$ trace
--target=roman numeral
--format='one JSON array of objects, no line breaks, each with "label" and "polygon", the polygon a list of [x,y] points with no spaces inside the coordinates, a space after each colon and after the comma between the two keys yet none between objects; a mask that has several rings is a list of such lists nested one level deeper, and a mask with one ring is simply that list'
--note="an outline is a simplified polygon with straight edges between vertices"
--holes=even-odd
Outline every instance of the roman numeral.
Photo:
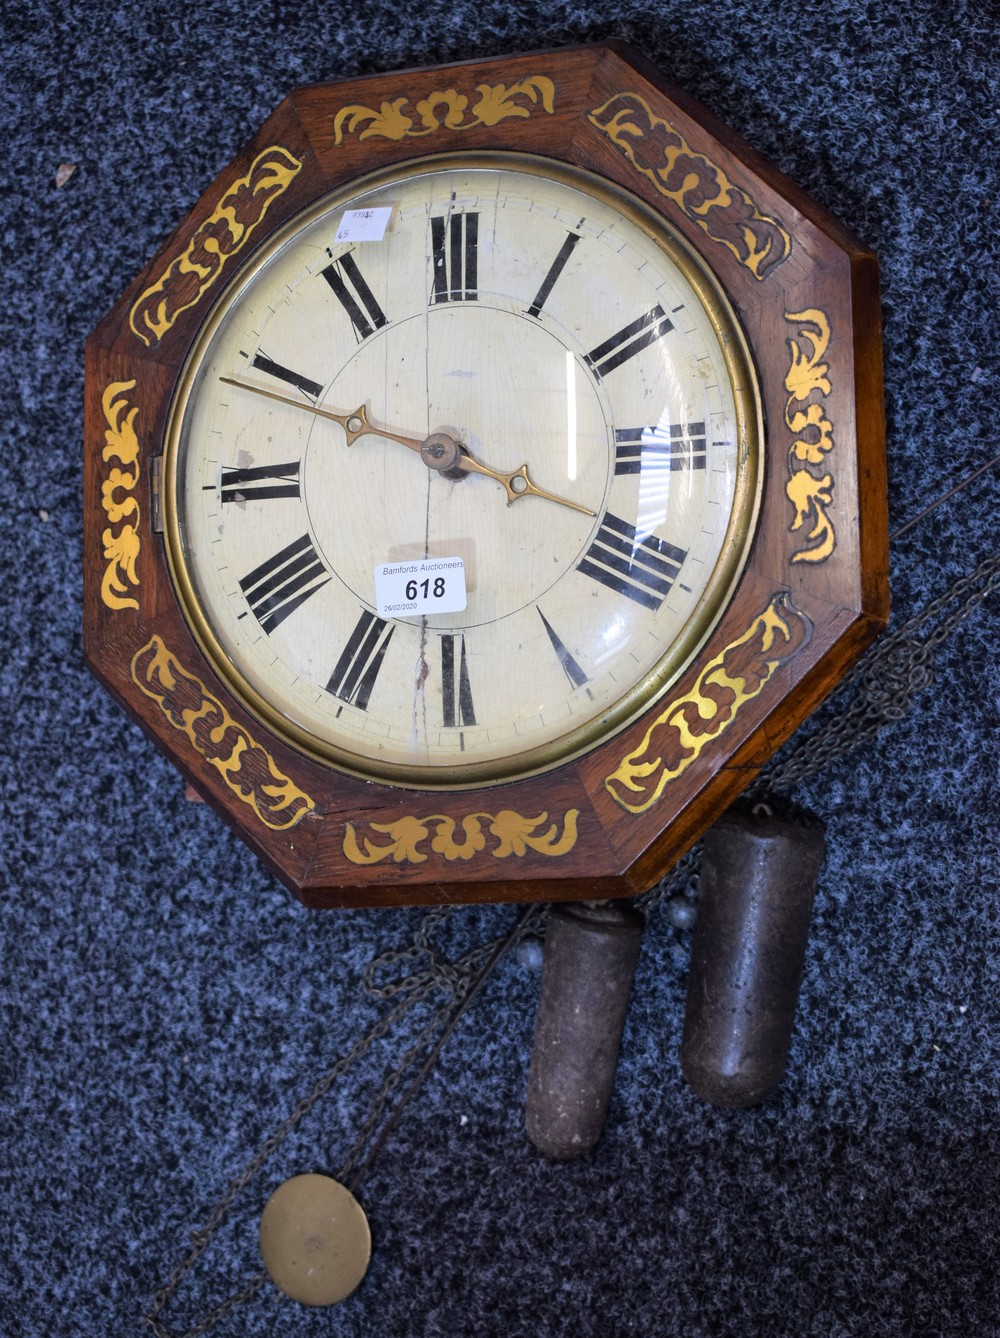
[{"label": "roman numeral", "polygon": [[580,235],[570,232],[563,243],[561,248],[549,269],[531,305],[528,310],[528,314],[537,318],[551,291],[566,265],[575,247],[580,240]]},{"label": "roman numeral", "polygon": [[582,686],[587,683],[588,677],[554,630],[540,609],[536,607],[552,646],[571,684],[574,689]]},{"label": "roman numeral", "polygon": [[597,346],[586,356],[585,360],[599,380],[631,358],[663,337],[673,329],[672,323],[659,305],[651,311],[627,325],[614,335]]},{"label": "roman numeral", "polygon": [[272,360],[262,353],[258,352],[252,360],[252,366],[302,391],[311,398],[315,400],[322,394],[322,385]]},{"label": "roman numeral", "polygon": [[453,301],[478,300],[478,235],[479,213],[471,212],[431,217],[433,284],[433,299],[435,303]]},{"label": "roman numeral", "polygon": [[325,690],[362,710],[367,710],[369,699],[395,628],[367,610],[363,610],[337,662]]},{"label": "roman numeral", "polygon": [[269,634],[297,608],[329,580],[330,575],[308,535],[304,535],[253,570],[239,582],[248,604],[265,632]]},{"label": "roman numeral", "polygon": [[613,590],[656,612],[669,593],[687,555],[686,551],[654,536],[639,538],[636,527],[607,511],[591,546],[576,569]]},{"label": "roman numeral", "polygon": [[300,498],[299,474],[300,462],[295,461],[267,466],[244,468],[221,468],[221,500],[222,504],[281,498]]},{"label": "roman numeral", "polygon": [[706,435],[704,421],[685,424],[672,424],[665,428],[656,426],[615,429],[616,453],[614,473],[618,475],[644,473],[648,470],[658,471],[701,470],[706,469]]},{"label": "roman numeral", "polygon": [[443,723],[446,728],[461,726],[473,726],[476,722],[467,663],[464,633],[460,636],[449,634],[441,636],[441,648]]},{"label": "roman numeral", "polygon": [[386,325],[387,319],[360,271],[352,253],[348,252],[323,270],[322,274],[346,312],[359,341],[373,334],[375,330]]}]

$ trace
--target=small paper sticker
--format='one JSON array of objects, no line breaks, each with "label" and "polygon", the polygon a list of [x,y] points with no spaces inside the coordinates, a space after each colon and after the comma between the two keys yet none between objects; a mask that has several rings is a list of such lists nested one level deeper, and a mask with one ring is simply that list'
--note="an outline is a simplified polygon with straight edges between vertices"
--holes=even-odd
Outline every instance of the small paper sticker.
[{"label": "small paper sticker", "polygon": [[379,617],[402,617],[422,614],[458,612],[466,608],[467,598],[464,560],[458,557],[436,558],[380,565],[375,568],[376,605]]},{"label": "small paper sticker", "polygon": [[381,241],[384,235],[392,212],[392,206],[350,210],[343,214],[335,239],[335,243],[367,241]]}]

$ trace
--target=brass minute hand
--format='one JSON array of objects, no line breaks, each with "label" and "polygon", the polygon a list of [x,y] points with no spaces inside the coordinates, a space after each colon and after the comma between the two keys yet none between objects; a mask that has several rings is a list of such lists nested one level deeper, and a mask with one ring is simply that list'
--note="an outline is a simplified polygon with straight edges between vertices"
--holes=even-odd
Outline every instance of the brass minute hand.
[{"label": "brass minute hand", "polygon": [[420,454],[423,440],[394,433],[388,430],[374,427],[368,422],[365,405],[350,413],[342,415],[315,405],[243,380],[222,376],[220,381],[283,404],[304,410],[314,415],[336,422],[344,431],[349,447],[363,435],[375,435],[396,441]]},{"label": "brass minute hand", "polygon": [[344,431],[348,447],[364,435],[373,435],[395,441],[418,453],[428,468],[455,477],[455,471],[480,474],[499,482],[506,493],[508,505],[526,496],[537,496],[589,516],[597,515],[592,509],[538,487],[529,476],[527,462],[513,472],[497,471],[473,457],[466,448],[448,434],[441,432],[419,439],[374,426],[367,420],[367,406],[363,405],[349,414],[340,414],[240,379],[220,377],[222,382],[336,422]]}]

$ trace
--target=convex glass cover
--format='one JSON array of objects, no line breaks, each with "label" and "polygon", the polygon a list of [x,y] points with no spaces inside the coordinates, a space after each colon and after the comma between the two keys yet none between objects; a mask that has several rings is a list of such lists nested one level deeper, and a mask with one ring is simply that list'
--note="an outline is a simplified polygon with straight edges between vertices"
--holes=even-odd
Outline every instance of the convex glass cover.
[{"label": "convex glass cover", "polygon": [[355,773],[391,783],[447,787],[512,778],[558,765],[621,728],[672,682],[706,638],[735,586],[752,534],[760,488],[758,395],[740,331],[721,292],[684,244],[639,203],[583,174],[537,158],[491,155],[490,159],[446,158],[391,171],[322,202],[279,233],[219,301],[189,358],[172,411],[163,473],[167,554],[188,620],[217,671],[246,705],[297,747]]}]

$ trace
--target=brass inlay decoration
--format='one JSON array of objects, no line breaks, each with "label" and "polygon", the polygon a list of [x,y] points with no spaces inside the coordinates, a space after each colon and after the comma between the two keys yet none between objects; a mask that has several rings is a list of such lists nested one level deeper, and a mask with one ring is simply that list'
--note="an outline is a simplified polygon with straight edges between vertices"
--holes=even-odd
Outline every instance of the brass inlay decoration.
[{"label": "brass inlay decoration", "polygon": [[235,720],[197,677],[186,671],[157,635],[134,656],[131,663],[132,680],[149,697],[158,703],[171,725],[186,735],[193,748],[215,768],[233,794],[254,810],[261,822],[275,830],[292,827],[315,808],[315,802],[277,769],[270,754]]},{"label": "brass inlay decoration", "polygon": [[575,846],[578,834],[577,820],[580,810],[570,809],[564,814],[561,832],[558,821],[548,824],[549,816],[546,811],[533,818],[526,818],[511,810],[500,810],[497,814],[473,813],[458,821],[446,815],[436,814],[421,818],[406,816],[390,823],[368,823],[368,828],[377,837],[361,834],[360,839],[354,824],[345,823],[344,854],[353,864],[368,865],[391,859],[395,863],[424,863],[429,856],[420,846],[430,838],[432,851],[450,861],[471,859],[488,849],[494,858],[523,857],[529,849],[544,856],[557,857],[567,854]]},{"label": "brass inlay decoration", "polygon": [[727,247],[757,279],[762,280],[791,253],[791,236],[777,219],[762,212],[749,194],[734,184],[717,164],[694,150],[668,121],[654,114],[645,99],[634,93],[618,93],[589,115],[589,119],[661,194],[675,203],[687,218],[699,226],[709,237]]},{"label": "brass inlay decoration", "polygon": [[791,659],[809,640],[813,629],[809,618],[793,606],[786,591],[776,593],[767,607],[754,619],[747,631],[706,666],[690,694],[671,701],[652,723],[640,743],[605,780],[605,786],[617,802],[631,813],[644,813],[660,798],[669,782],[683,773],[701,755],[707,744],[729,729],[743,705],[757,696],[782,664]]},{"label": "brass inlay decoration", "polygon": [[346,135],[357,135],[360,140],[379,137],[395,140],[429,135],[441,129],[461,131],[477,126],[492,126],[510,117],[529,118],[539,107],[550,115],[554,112],[555,84],[547,76],[532,75],[514,84],[477,84],[471,107],[471,97],[454,88],[436,91],[413,104],[407,96],[382,102],[378,109],[355,104],[340,108],[334,119],[334,140],[341,145]]},{"label": "brass inlay decoration", "polygon": [[137,385],[134,380],[110,383],[102,396],[102,408],[107,424],[102,458],[105,463],[117,458],[121,465],[110,468],[101,486],[102,505],[110,524],[102,533],[103,555],[107,563],[101,585],[102,601],[109,609],[116,610],[139,607],[137,599],[129,593],[129,587],[139,587],[136,565],[140,550],[139,534],[140,506],[133,493],[139,478],[139,445],[134,425],[139,406],[129,407],[127,393]]},{"label": "brass inlay decoration", "polygon": [[808,309],[801,312],[785,314],[785,319],[799,326],[798,335],[788,340],[792,363],[784,382],[788,397],[785,409],[785,424],[795,438],[789,449],[789,477],[785,491],[794,508],[794,517],[789,530],[796,532],[809,525],[804,537],[804,546],[792,555],[792,562],[823,562],[833,553],[836,543],[835,529],[826,509],[833,505],[834,477],[828,472],[817,474],[812,471],[823,466],[834,445],[833,424],[827,416],[824,401],[832,390],[828,362],[822,361],[830,340],[830,321],[821,309]]},{"label": "brass inlay decoration", "polygon": [[181,313],[195,305],[219,277],[228,260],[244,246],[273,203],[288,187],[302,167],[302,163],[283,147],[275,145],[264,149],[254,160],[248,172],[229,187],[210,216],[199,226],[182,254],[172,262],[160,278],[140,295],[130,311],[130,328],[149,348],[157,345]]}]

